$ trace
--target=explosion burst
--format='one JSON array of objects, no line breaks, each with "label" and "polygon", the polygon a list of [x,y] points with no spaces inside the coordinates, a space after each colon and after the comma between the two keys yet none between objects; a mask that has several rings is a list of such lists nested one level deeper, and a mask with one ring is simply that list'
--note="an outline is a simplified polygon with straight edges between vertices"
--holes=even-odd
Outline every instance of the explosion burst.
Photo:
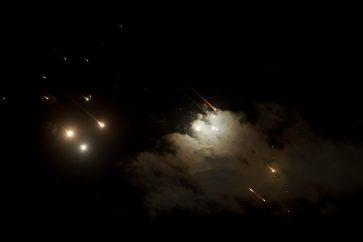
[{"label": "explosion burst", "polygon": [[65,131],[65,136],[68,138],[72,138],[76,135],[75,134],[74,130],[70,129],[66,130]]}]

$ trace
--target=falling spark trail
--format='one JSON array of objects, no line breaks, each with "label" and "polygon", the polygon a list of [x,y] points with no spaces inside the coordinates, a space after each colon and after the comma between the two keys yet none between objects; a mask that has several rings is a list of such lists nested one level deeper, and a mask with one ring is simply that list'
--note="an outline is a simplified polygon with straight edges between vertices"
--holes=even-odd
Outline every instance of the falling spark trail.
[{"label": "falling spark trail", "polygon": [[86,96],[82,94],[81,94],[85,101],[88,102],[91,100],[91,95]]},{"label": "falling spark trail", "polygon": [[81,105],[72,98],[71,96],[64,92],[65,95],[74,103],[79,107],[88,115],[98,123],[100,122],[90,113],[85,109],[84,109],[82,105]]},{"label": "falling spark trail", "polygon": [[276,174],[277,173],[276,169],[272,168],[271,166],[267,166],[270,170],[272,173]]},{"label": "falling spark trail", "polygon": [[199,93],[192,87],[188,84],[185,84],[196,94],[208,105],[215,111],[217,111],[217,109],[208,101]]},{"label": "falling spark trail", "polygon": [[264,202],[266,202],[266,200],[252,189],[253,188],[248,188],[253,194]]},{"label": "falling spark trail", "polygon": [[202,111],[203,111],[202,107],[197,103],[195,102],[193,98],[192,98],[184,91],[180,88],[178,88],[190,101],[194,104]]}]

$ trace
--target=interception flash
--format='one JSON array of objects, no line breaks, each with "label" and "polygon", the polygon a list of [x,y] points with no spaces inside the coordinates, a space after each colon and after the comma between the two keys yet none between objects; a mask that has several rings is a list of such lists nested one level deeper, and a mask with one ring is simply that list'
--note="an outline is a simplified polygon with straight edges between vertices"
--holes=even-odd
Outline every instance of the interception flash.
[{"label": "interception flash", "polygon": [[65,132],[65,136],[68,138],[70,138],[74,137],[74,133],[75,134],[73,130],[66,130]]},{"label": "interception flash", "polygon": [[100,121],[98,121],[98,124],[100,128],[104,128],[105,127],[105,123]]},{"label": "interception flash", "polygon": [[87,144],[81,144],[80,147],[80,151],[83,152],[87,151],[88,147]]}]

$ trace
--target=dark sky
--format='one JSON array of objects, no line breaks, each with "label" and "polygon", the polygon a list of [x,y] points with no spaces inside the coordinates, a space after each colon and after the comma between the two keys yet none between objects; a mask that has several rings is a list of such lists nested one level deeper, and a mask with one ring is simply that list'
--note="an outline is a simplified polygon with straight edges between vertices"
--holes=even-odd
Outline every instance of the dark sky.
[{"label": "dark sky", "polygon": [[[290,216],[276,214],[278,204],[262,207],[246,204],[244,214],[225,211],[208,213],[180,208],[150,219],[144,198],[147,191],[134,184],[126,167],[141,151],[166,152],[161,136],[175,132],[185,133],[188,125],[200,111],[183,92],[201,105],[202,101],[188,86],[192,86],[219,109],[245,113],[251,123],[259,123],[255,103],[272,103],[285,107],[289,114],[297,111],[319,139],[361,147],[363,131],[363,104],[360,86],[361,74],[361,63],[358,59],[361,48],[356,14],[340,14],[323,8],[315,11],[277,11],[267,7],[253,11],[235,8],[196,9],[186,12],[180,8],[164,11],[139,10],[135,9],[92,14],[43,12],[39,14],[27,14],[13,20],[4,29],[3,59],[7,64],[0,83],[3,170],[2,182],[6,196],[4,208],[8,224],[15,227],[48,226],[52,228],[103,227],[116,231],[130,228],[178,231],[180,227],[202,233],[214,229],[231,232],[243,229],[250,232],[257,227],[265,231],[299,231],[302,225],[310,231],[321,231],[335,225],[340,228],[362,215],[361,203],[362,199],[361,186],[357,186],[352,193],[325,195],[313,202],[300,198],[292,202],[296,212]],[[66,121],[76,123],[84,131],[81,138],[91,140],[93,152],[85,157],[64,141],[59,133]],[[94,122],[69,97],[80,103],[87,111],[107,121],[107,129],[101,132],[94,127]],[[333,214],[326,216],[321,212],[326,203],[332,206]],[[81,95],[93,94],[91,103],[84,103]],[[52,99],[46,102],[44,94]]]}]

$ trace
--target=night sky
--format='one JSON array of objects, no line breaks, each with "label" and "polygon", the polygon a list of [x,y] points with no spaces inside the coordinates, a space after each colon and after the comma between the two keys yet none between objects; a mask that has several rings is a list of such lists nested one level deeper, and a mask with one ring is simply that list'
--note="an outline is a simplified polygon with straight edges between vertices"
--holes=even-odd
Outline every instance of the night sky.
[{"label": "night sky", "polygon": [[29,15],[23,15],[4,28],[3,60],[9,65],[5,64],[0,84],[0,108],[1,112],[3,212],[7,226],[18,229],[35,227],[61,231],[104,228],[120,234],[132,230],[177,234],[192,231],[208,236],[216,233],[254,236],[254,231],[271,232],[276,239],[289,231],[299,235],[315,230],[327,235],[334,228],[355,230],[355,220],[362,216],[363,186],[363,106],[361,90],[361,62],[356,59],[361,51],[357,19],[353,13],[348,17],[326,10],[277,12],[267,8],[251,12],[246,9],[195,9],[188,12],[174,7],[172,11],[127,10],[91,14],[39,13],[36,19]]}]

